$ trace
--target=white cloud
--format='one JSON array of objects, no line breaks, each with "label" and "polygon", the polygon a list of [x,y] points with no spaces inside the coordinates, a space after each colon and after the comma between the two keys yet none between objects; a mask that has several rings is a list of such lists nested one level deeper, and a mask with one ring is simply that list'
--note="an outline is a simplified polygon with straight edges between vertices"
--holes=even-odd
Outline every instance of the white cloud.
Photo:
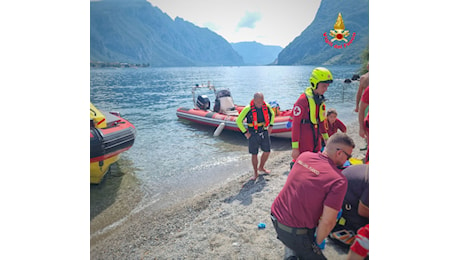
[{"label": "white cloud", "polygon": [[260,13],[258,12],[249,12],[247,10],[244,16],[239,22],[237,26],[237,30],[240,28],[251,28],[251,29],[255,28],[255,23],[259,21],[261,18],[262,17]]}]

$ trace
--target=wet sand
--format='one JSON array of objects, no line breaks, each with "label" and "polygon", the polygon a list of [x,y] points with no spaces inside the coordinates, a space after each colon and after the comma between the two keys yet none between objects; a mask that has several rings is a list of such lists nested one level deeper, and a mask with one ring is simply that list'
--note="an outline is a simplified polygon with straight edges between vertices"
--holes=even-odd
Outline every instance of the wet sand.
[{"label": "wet sand", "polygon": [[[269,216],[271,204],[285,183],[289,171],[290,151],[272,151],[265,168],[271,170],[271,174],[260,174],[255,182],[249,179],[254,175],[251,171],[222,183],[203,193],[199,194],[159,211],[151,203],[136,209],[136,203],[142,199],[134,179],[128,175],[111,178],[120,178],[114,183],[125,189],[117,189],[119,193],[113,201],[108,197],[109,207],[95,201],[91,202],[91,259],[282,259],[284,255],[284,246],[277,238]],[[359,151],[366,143],[359,137],[357,125],[347,126],[349,135],[354,139],[356,146],[352,157],[363,158],[366,151]],[[326,248],[323,252],[328,259],[345,259],[346,251],[327,240]],[[266,223],[266,229],[258,229],[258,223]],[[124,196],[130,196],[130,202],[121,201]],[[97,192],[96,188],[92,188],[92,192]]]}]

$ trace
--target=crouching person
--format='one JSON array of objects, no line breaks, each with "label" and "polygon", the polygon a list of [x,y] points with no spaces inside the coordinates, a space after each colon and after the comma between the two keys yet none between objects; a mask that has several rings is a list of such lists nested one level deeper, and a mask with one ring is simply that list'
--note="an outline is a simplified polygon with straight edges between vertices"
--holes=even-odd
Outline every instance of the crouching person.
[{"label": "crouching person", "polygon": [[282,189],[274,201],[271,208],[271,215],[273,224],[277,233],[277,237],[287,247],[294,251],[295,255],[301,259],[326,259],[319,246],[335,226],[337,216],[341,208],[347,189],[347,180],[339,168],[350,158],[355,144],[350,137],[342,133],[336,133],[328,140],[325,149],[322,153],[304,152],[299,155]]}]

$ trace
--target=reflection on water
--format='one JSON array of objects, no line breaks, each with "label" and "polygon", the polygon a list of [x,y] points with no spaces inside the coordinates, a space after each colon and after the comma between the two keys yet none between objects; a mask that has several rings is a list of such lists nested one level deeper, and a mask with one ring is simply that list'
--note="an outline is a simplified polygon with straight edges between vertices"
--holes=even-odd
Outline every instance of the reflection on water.
[{"label": "reflection on water", "polygon": [[[241,149],[247,149],[247,141],[246,137],[242,134],[238,132],[227,130],[222,131],[220,135],[216,137],[213,136],[215,129],[214,127],[206,126],[196,123],[181,119],[177,120],[186,126],[190,129],[194,129],[197,136],[208,138],[218,139],[222,144],[217,147],[218,151],[222,153],[229,152],[241,151]],[[291,148],[289,139],[283,138],[271,137],[271,149],[277,151],[281,151],[290,150]]]}]

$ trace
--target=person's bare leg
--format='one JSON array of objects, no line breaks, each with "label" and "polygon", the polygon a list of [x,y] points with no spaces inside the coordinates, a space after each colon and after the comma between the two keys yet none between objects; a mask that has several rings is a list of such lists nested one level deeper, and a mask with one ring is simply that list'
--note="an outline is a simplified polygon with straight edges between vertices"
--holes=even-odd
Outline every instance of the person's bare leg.
[{"label": "person's bare leg", "polygon": [[267,160],[270,154],[270,152],[263,152],[262,157],[261,155],[261,160],[260,165],[258,169],[258,170],[266,173],[267,174],[271,173],[269,172],[271,171],[264,168],[264,167]]},{"label": "person's bare leg", "polygon": [[256,180],[258,176],[257,166],[258,164],[258,154],[252,154],[252,163],[254,171],[254,177],[251,178],[251,180]]}]

